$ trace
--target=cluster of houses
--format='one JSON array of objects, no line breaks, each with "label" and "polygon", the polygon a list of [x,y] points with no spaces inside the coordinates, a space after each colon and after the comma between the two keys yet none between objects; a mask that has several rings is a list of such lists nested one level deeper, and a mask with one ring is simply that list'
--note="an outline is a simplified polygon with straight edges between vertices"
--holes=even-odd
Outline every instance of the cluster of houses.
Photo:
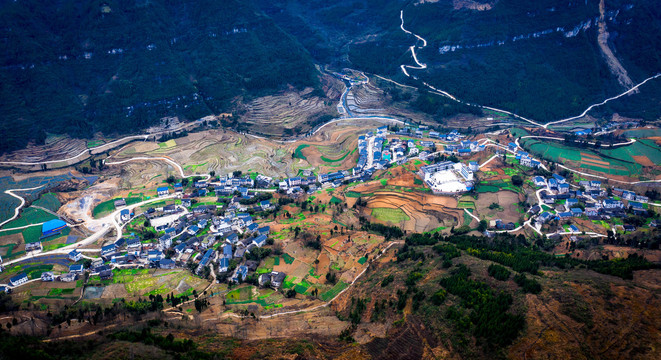
[{"label": "cluster of houses", "polygon": [[[428,131],[427,137],[446,141],[451,142],[459,141],[465,137],[465,135],[461,134],[456,130],[452,130],[452,131],[446,134],[442,134],[437,131]],[[416,128],[412,127],[407,127],[397,130],[394,134],[405,136],[409,136],[419,138],[424,138],[424,132],[429,130],[429,127],[425,125],[421,125]]]},{"label": "cluster of houses", "polygon": [[[609,196],[601,181],[595,180],[578,182],[580,187],[572,189],[563,176],[554,173],[548,179],[540,176],[533,177],[533,182],[535,186],[546,189],[540,192],[540,197],[545,204],[554,210],[544,211],[537,205],[531,207],[530,212],[537,215],[535,221],[538,227],[551,220],[566,220],[584,216],[591,220],[609,220],[613,218],[625,218],[629,212],[639,215],[647,214],[644,203],[648,201],[647,197],[639,195],[634,192],[612,187],[613,196]],[[634,231],[635,227],[631,225],[623,225],[625,231]],[[571,232],[579,232],[579,228],[572,224],[569,228]],[[622,199],[628,200],[626,207]]]},{"label": "cluster of houses", "polygon": [[508,145],[509,150],[515,152],[515,158],[519,161],[522,166],[533,168],[539,168],[542,166],[541,162],[532,158],[528,153],[521,150],[517,151],[518,147],[515,143],[511,142]]},{"label": "cluster of houses", "polygon": [[[89,269],[85,269],[84,265],[79,263],[83,258],[82,253],[75,249],[68,253],[67,257],[69,261],[74,262],[68,267],[68,272],[57,275],[50,271],[41,272],[40,280],[44,282],[51,282],[55,281],[68,282],[76,281],[85,271],[89,271],[91,275],[97,275],[103,280],[112,279],[113,275],[111,267],[104,264],[104,260],[100,258],[93,261]],[[26,273],[20,273],[10,278],[9,283],[10,287],[16,287],[27,283],[29,279]]]}]

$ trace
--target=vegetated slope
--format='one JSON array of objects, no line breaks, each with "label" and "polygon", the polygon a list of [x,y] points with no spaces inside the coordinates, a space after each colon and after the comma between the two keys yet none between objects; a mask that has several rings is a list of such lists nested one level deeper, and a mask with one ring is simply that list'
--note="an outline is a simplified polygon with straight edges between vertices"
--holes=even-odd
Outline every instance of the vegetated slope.
[{"label": "vegetated slope", "polygon": [[[412,75],[469,102],[498,107],[544,122],[580,114],[589,105],[624,91],[610,70],[598,45],[599,1],[542,0],[538,1],[502,0],[481,11],[455,5],[450,1],[426,2],[386,2],[374,0],[350,0],[337,2],[306,1],[270,2],[267,10],[281,26],[295,20],[305,25],[305,30],[291,33],[300,38],[312,32],[317,35],[313,44],[303,43],[320,62],[329,54],[321,50],[333,43],[346,62],[340,64],[405,81],[399,64],[414,64],[408,47],[416,43],[416,39],[400,30],[399,10],[404,9],[405,27],[429,41],[425,48],[417,50],[418,59],[429,67],[424,70],[409,70]],[[606,5],[605,17],[609,32],[610,46],[635,83],[661,71],[659,31],[661,17],[652,0],[645,0],[632,5],[624,1],[609,1]],[[297,18],[296,13],[305,14],[305,19]],[[330,37],[340,33],[344,37]]]},{"label": "vegetated slope", "polygon": [[85,136],[97,131],[108,133],[121,133],[145,127],[162,117],[176,115],[191,119],[228,110],[231,102],[237,95],[258,96],[292,85],[297,88],[319,87],[316,70],[305,49],[250,3],[235,0],[131,1],[126,0],[79,2],[70,0],[49,2],[28,0],[19,2],[3,1],[0,7],[0,97],[0,132],[5,136],[0,146],[2,152],[24,146],[29,139],[43,140],[46,132]]},{"label": "vegetated slope", "polygon": [[416,234],[409,237],[393,261],[374,262],[369,270],[334,307],[340,317],[353,323],[341,336],[363,343],[373,358],[553,358],[631,358],[652,359],[657,357],[658,315],[656,289],[643,284],[640,278],[650,279],[658,274],[658,266],[633,255],[630,259],[585,261],[558,257],[530,248],[530,239],[511,236],[489,239],[466,236],[452,236],[441,239],[440,235]]}]

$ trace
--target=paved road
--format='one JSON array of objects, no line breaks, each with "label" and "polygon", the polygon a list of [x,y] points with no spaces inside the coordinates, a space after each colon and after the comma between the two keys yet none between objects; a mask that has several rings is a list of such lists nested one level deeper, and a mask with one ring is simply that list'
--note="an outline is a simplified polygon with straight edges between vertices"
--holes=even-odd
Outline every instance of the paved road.
[{"label": "paved road", "polygon": [[29,191],[37,190],[37,189],[41,188],[46,185],[41,185],[41,186],[29,188],[17,189],[10,189],[3,191],[7,194],[20,200],[20,204],[16,207],[14,211],[14,215],[10,218],[0,223],[0,228],[11,221],[15,219],[19,216],[20,210],[25,204],[25,199],[22,197],[18,195],[14,194],[14,192]]},{"label": "paved road", "polygon": [[103,218],[98,220],[103,221],[103,229],[80,241],[54,250],[24,256],[19,258],[4,262],[5,266],[28,259],[55,254],[67,254],[74,249],[85,250],[89,250],[84,248],[84,247],[93,243],[104,237],[110,230],[114,228],[117,234],[117,239],[121,238],[122,232],[122,228],[117,219],[122,209],[127,209],[131,210],[135,208],[155,202],[176,197],[178,194],[169,194],[169,195],[146,200],[117,210]]}]

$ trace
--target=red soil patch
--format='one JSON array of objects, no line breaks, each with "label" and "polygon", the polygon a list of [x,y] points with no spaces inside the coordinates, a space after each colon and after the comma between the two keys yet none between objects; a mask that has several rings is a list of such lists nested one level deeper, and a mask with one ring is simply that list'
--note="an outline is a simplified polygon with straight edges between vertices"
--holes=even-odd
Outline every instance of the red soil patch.
[{"label": "red soil patch", "polygon": [[657,165],[653,163],[648,157],[643,155],[638,155],[640,156],[632,156],[633,159],[638,163],[644,166],[653,166]]}]

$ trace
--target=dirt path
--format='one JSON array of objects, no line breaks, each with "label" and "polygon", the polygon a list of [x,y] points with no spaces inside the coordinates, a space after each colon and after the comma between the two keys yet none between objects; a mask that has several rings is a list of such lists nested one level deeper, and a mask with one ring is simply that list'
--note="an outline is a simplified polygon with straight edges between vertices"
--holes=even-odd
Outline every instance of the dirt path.
[{"label": "dirt path", "polygon": [[[608,34],[605,16],[605,0],[600,0],[599,7],[600,16],[598,23],[598,43],[601,51],[612,74],[616,76],[620,84],[624,87],[628,89],[632,88],[634,86],[634,82],[630,78],[626,70],[614,54],[608,44],[609,32]],[[639,92],[636,89],[634,93]]]}]

